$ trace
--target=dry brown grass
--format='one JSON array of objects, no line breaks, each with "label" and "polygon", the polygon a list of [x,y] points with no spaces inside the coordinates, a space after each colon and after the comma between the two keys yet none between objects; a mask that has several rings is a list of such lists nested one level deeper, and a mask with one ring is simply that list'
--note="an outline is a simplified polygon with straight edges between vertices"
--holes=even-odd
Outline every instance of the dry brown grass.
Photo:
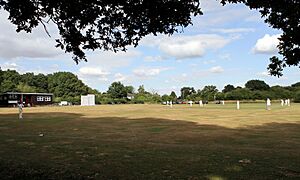
[{"label": "dry brown grass", "polygon": [[[300,178],[300,105],[294,104],[290,107],[273,106],[271,111],[266,111],[263,104],[241,104],[241,110],[236,110],[234,104],[220,105],[210,105],[203,108],[196,106],[178,105],[171,108],[160,105],[110,105],[90,107],[41,107],[24,109],[24,120],[17,120],[17,109],[9,108],[0,108],[0,175],[6,179],[106,179],[290,179]],[[41,132],[44,136],[40,137]]]},{"label": "dry brown grass", "polygon": [[[226,106],[210,104],[205,107],[201,108],[197,105],[190,107],[187,105],[176,105],[171,108],[167,106],[157,105],[106,105],[90,107],[82,107],[78,106],[68,107],[48,107],[26,108],[25,107],[24,114],[26,120],[26,113],[49,113],[55,117],[55,114],[64,113],[78,114],[79,117],[86,118],[111,117],[121,117],[129,119],[149,118],[158,119],[179,120],[183,120],[202,124],[222,126],[230,128],[236,128],[254,125],[262,125],[268,123],[296,123],[300,122],[300,104],[294,104],[290,107],[282,107],[277,104],[273,106],[271,111],[266,111],[264,105],[265,104],[241,104],[241,110],[235,110],[235,104],[227,104]],[[15,114],[19,112],[15,109],[9,108],[4,109],[0,109],[0,114]]]}]

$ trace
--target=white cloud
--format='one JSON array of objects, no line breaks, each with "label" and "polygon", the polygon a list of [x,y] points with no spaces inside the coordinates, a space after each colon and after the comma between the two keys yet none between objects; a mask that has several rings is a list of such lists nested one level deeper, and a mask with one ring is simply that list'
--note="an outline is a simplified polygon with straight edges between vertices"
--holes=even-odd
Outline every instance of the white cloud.
[{"label": "white cloud", "polygon": [[19,69],[19,65],[18,65],[15,63],[5,62],[7,63],[5,63],[1,65],[0,66],[2,70],[9,70],[7,69],[12,70],[18,70]]},{"label": "white cloud", "polygon": [[54,43],[50,43],[51,39],[30,37],[26,36],[18,35],[13,36],[15,37],[9,37],[3,34],[1,35],[0,36],[0,56],[4,58],[11,59],[20,57],[39,58],[46,58],[53,57],[57,56],[63,52],[61,50],[61,52],[56,48]]},{"label": "white cloud", "polygon": [[[27,58],[30,60],[36,59],[37,60],[65,60],[74,66],[74,63],[70,57],[71,56],[66,54],[60,49],[55,47],[56,43],[55,41],[59,36],[57,29],[54,24],[50,24],[46,26],[51,35],[51,38],[49,38],[45,31],[43,27],[39,26],[37,28],[33,29],[32,33],[26,33],[22,32],[18,33],[15,32],[16,27],[10,23],[7,19],[8,15],[5,11],[0,11],[0,28],[1,26],[0,35],[0,58],[7,59],[22,59]],[[128,52],[120,52],[116,53],[109,51],[105,51],[99,50],[91,52],[87,51],[86,54],[88,61],[87,63],[83,62],[79,65],[97,66],[101,65],[101,67],[106,68],[124,67],[131,63],[132,59],[141,55],[141,53],[133,48],[129,47]]]},{"label": "white cloud", "polygon": [[227,53],[219,55],[219,58],[225,60],[231,60],[231,54]]},{"label": "white cloud", "polygon": [[246,22],[255,22],[258,23],[256,22],[264,23],[264,18],[261,17],[260,13],[257,13],[253,14],[249,16],[244,19]]},{"label": "white cloud", "polygon": [[[19,33],[16,32],[16,27],[7,20],[8,14],[2,10],[0,13],[0,25],[1,29],[0,38],[0,57],[7,59],[11,59],[20,57],[39,58],[51,58],[60,55],[64,53],[63,51],[55,47],[56,44],[55,39],[57,35],[57,31],[50,34],[54,36],[53,38],[49,38],[44,29],[40,26],[36,28],[30,33],[21,32]],[[50,24],[48,28],[50,29],[54,26]]]},{"label": "white cloud", "polygon": [[270,77],[269,73],[265,71],[263,72],[261,72],[257,73],[257,76],[266,77]]},{"label": "white cloud", "polygon": [[182,59],[200,57],[204,56],[205,53],[209,50],[215,50],[223,47],[227,44],[233,39],[231,38],[226,38],[219,35],[213,34],[198,34],[200,35],[186,36],[182,36],[184,35],[179,36],[167,37],[163,36],[155,37],[147,37],[142,43],[143,45],[153,47],[159,47],[157,48],[165,54],[165,55],[173,57],[177,59]]},{"label": "white cloud", "polygon": [[226,28],[228,29],[224,28],[221,28],[217,29],[212,29],[213,32],[217,32],[226,34],[229,33],[244,33],[251,32],[255,32],[255,29],[253,28]]},{"label": "white cloud", "polygon": [[123,68],[127,68],[134,60],[139,59],[142,54],[134,48],[130,48],[125,52],[121,51],[116,53],[109,51],[103,51],[99,50],[92,52],[87,53],[88,62],[83,62],[79,64],[80,68],[78,74],[79,78],[83,80],[87,84],[92,87],[101,87],[104,91],[108,85],[109,87],[109,83],[114,81],[131,82],[133,78],[129,75],[125,75],[121,74]]},{"label": "white cloud", "polygon": [[218,11],[220,9],[224,8],[221,4],[220,2],[216,1],[206,0],[202,0],[200,4],[200,6],[201,10],[205,13],[207,12]]},{"label": "white cloud", "polygon": [[209,71],[209,72],[214,73],[220,73],[224,72],[224,69],[220,66],[214,66],[216,67],[212,67]]},{"label": "white cloud", "polygon": [[188,65],[191,67],[197,67],[199,65],[195,63],[192,63]]},{"label": "white cloud", "polygon": [[160,50],[167,54],[168,55],[176,58],[177,59],[181,59],[190,58],[199,57],[203,56],[205,52],[204,48],[204,44],[202,44],[202,42],[194,40],[188,39],[190,40],[178,39],[173,39],[175,40],[171,40],[171,42],[163,42],[160,46]]},{"label": "white cloud", "polygon": [[185,73],[181,73],[183,74],[176,75],[175,77],[173,76],[169,79],[172,80],[168,82],[173,82],[177,84],[182,83],[188,82],[188,80],[190,80],[194,77]]},{"label": "white cloud", "polygon": [[193,18],[193,26],[188,27],[196,32],[203,31],[211,30],[211,28],[228,27],[232,26],[232,24],[237,23],[239,23],[243,21],[250,16],[256,15],[256,14],[260,15],[258,11],[251,11],[245,6],[241,4],[228,4],[224,6],[222,6],[219,2],[211,0],[204,0],[200,3],[204,4],[202,9],[204,13],[204,15]]},{"label": "white cloud", "polygon": [[202,62],[204,63],[202,64],[213,64],[217,62],[214,60],[207,60]]},{"label": "white cloud", "polygon": [[83,67],[79,69],[79,71],[78,75],[80,79],[81,79],[88,84],[92,86],[94,86],[97,82],[98,81],[107,81],[109,80],[108,77],[110,74],[110,72],[105,71],[101,68],[97,67]]},{"label": "white cloud", "polygon": [[177,96],[180,96],[180,91],[181,87],[176,86],[173,86],[169,87],[161,87],[157,88],[157,92],[161,95],[165,94],[169,94],[173,91],[175,92]]},{"label": "white cloud", "polygon": [[97,66],[101,66],[104,69],[111,69],[123,67],[127,67],[134,59],[139,57],[143,54],[135,49],[131,48],[125,52],[121,51],[116,53],[109,51],[101,51],[101,50],[90,52],[92,53],[87,53],[87,57],[88,61],[87,63],[83,63],[91,67]]},{"label": "white cloud", "polygon": [[114,81],[118,81],[122,82],[126,81],[128,77],[124,75],[121,73],[117,73],[113,76],[115,77]]},{"label": "white cloud", "polygon": [[92,67],[83,67],[79,69],[80,74],[86,76],[102,77],[109,75],[110,73],[101,69],[102,68]]},{"label": "white cloud", "polygon": [[106,77],[101,77],[97,80],[104,81],[108,81],[110,80]]},{"label": "white cloud", "polygon": [[[28,67],[26,66],[18,60],[14,61],[10,62],[9,61],[2,64],[0,64],[0,66],[2,70],[8,70],[6,69],[15,70],[17,71],[21,74],[28,73],[41,74],[39,73],[46,74],[50,74],[54,72],[57,72],[61,70],[63,71],[67,71],[68,70],[64,70],[60,69],[59,65],[55,64],[45,66],[43,65],[38,65],[34,64],[34,65]],[[27,63],[27,58],[26,61]]]},{"label": "white cloud", "polygon": [[145,58],[144,56],[144,61],[147,62],[157,62],[165,60],[166,59],[161,56],[146,56]]},{"label": "white cloud", "polygon": [[142,77],[150,77],[159,75],[162,71],[165,71],[171,69],[169,68],[137,68],[139,69],[134,69],[133,72],[135,76]]},{"label": "white cloud", "polygon": [[253,49],[254,53],[263,54],[273,54],[278,52],[277,46],[279,43],[278,37],[279,39],[280,35],[281,34],[271,35],[267,34],[262,38],[257,40],[257,41]]}]

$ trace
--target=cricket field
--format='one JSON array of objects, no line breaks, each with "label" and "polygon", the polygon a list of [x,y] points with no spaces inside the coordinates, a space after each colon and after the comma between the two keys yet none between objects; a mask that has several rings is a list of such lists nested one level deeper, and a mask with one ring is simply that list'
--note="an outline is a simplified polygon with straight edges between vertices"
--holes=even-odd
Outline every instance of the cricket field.
[{"label": "cricket field", "polygon": [[171,108],[163,105],[102,105],[91,107],[70,106],[66,107],[40,107],[24,108],[23,120],[18,120],[18,108],[0,108],[0,179],[159,179],[187,179],[191,180],[202,179],[228,180],[233,179],[300,179],[300,104],[293,104],[289,107],[273,104],[270,111],[265,110],[265,104],[242,104],[240,110],[236,110],[235,104],[227,104],[223,105],[209,104],[204,107],[183,105],[175,105]]}]

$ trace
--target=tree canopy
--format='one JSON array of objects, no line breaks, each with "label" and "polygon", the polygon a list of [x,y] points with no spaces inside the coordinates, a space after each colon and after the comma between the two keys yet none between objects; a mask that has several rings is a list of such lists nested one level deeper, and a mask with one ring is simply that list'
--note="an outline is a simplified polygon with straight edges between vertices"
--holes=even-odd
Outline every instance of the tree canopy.
[{"label": "tree canopy", "polygon": [[233,85],[227,84],[229,85],[226,85],[222,91],[224,93],[229,92],[235,90],[235,87]]},{"label": "tree canopy", "polygon": [[251,90],[267,90],[271,87],[263,81],[261,80],[250,80],[246,82],[245,87]]},{"label": "tree canopy", "polygon": [[93,93],[98,92],[93,90],[82,82],[77,76],[69,72],[58,72],[51,74],[46,75],[42,74],[36,74],[28,72],[29,73],[21,74],[14,70],[8,70],[4,71],[0,71],[0,93],[11,92],[37,93],[41,93],[46,92],[53,93],[56,98],[59,98],[58,101],[62,98],[67,100],[71,102],[80,102],[80,95],[84,95],[89,93]]},{"label": "tree canopy", "polygon": [[[0,10],[3,9],[9,13],[9,20],[17,26],[17,32],[23,31],[30,32],[40,24],[44,26],[47,33],[47,23],[52,22],[57,26],[60,35],[60,39],[56,39],[57,46],[69,53],[73,53],[73,58],[77,64],[81,60],[87,60],[85,55],[84,50],[92,50],[99,49],[117,51],[121,50],[125,51],[127,46],[132,45],[137,46],[140,40],[147,35],[151,34],[156,35],[159,33],[171,35],[192,23],[192,16],[202,15],[199,0],[186,0],[182,1],[170,0],[115,0],[111,1],[103,0],[42,0],[0,0]],[[280,57],[274,56],[270,58],[271,64],[267,67],[271,75],[281,76],[284,68],[288,66],[299,66],[300,60],[300,0],[221,0],[221,4],[232,3],[243,3],[251,9],[256,9],[270,26],[283,32],[280,38],[280,44],[278,45]]]},{"label": "tree canopy", "polygon": [[150,92],[146,91],[145,87],[141,84],[135,91],[133,86],[126,86],[119,82],[113,82],[109,87],[107,91],[102,93],[89,87],[82,82],[77,76],[70,72],[58,72],[46,75],[30,73],[20,74],[14,70],[0,71],[0,93],[11,92],[34,92],[32,93],[43,92],[53,93],[55,97],[53,101],[58,102],[63,100],[77,104],[80,104],[80,95],[92,94],[96,94],[96,104],[110,104],[131,103],[135,104],[139,103],[159,103],[166,101],[181,102],[191,100],[195,101],[204,100],[212,101],[217,100],[264,100],[268,98],[275,100],[287,98],[292,98],[296,102],[300,102],[300,82],[296,82],[290,86],[285,87],[276,85],[271,87],[263,81],[259,80],[251,80],[246,83],[245,88],[239,87],[232,89],[232,85],[225,86],[224,89],[231,89],[225,93],[223,89],[222,93],[213,85],[208,85],[196,91],[194,87],[182,87],[180,92],[181,96],[177,97],[176,93],[173,91],[168,95],[166,94],[161,96],[154,91]]},{"label": "tree canopy", "polygon": [[110,86],[107,92],[112,98],[117,98],[121,99],[123,98],[127,98],[128,88],[127,88],[120,82],[113,82]]},{"label": "tree canopy", "polygon": [[149,34],[154,34],[161,33],[170,35],[179,30],[178,27],[185,27],[191,24],[191,17],[201,14],[198,0],[189,0],[181,1],[169,0],[165,1],[159,0],[115,0],[111,1],[105,0],[50,0],[0,0],[0,7],[9,12],[9,20],[17,26],[17,32],[22,31],[30,32],[41,23],[45,27],[48,22],[52,22],[57,25],[61,38],[56,40],[59,47],[67,52],[73,53],[73,58],[77,63],[81,60],[87,60],[83,50],[88,49],[92,50],[99,49],[116,51],[121,50],[126,50],[126,46],[131,45],[137,46],[141,38]]},{"label": "tree canopy", "polygon": [[216,87],[217,86],[211,85],[207,85],[209,86],[205,86],[200,92],[199,90],[200,96],[202,99],[211,101],[214,100],[216,95],[218,91]]},{"label": "tree canopy", "polygon": [[182,87],[180,91],[181,93],[181,99],[188,99],[190,95],[196,92],[194,88],[192,87]]}]

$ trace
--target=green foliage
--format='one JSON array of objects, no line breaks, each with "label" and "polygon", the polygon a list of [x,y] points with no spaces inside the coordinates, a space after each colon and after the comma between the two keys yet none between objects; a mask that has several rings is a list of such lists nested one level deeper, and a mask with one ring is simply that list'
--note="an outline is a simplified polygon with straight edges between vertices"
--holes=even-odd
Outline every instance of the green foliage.
[{"label": "green foliage", "polygon": [[170,96],[166,94],[161,97],[161,98],[163,102],[169,101],[173,101],[173,97]]},{"label": "green foliage", "polygon": [[253,91],[250,99],[254,100],[258,100],[258,99],[260,100],[269,98],[273,99],[271,98],[272,96],[272,94],[267,91],[260,91],[256,90],[258,91]]},{"label": "green foliage", "polygon": [[3,70],[2,75],[3,80],[6,80],[11,82],[15,84],[15,85],[18,84],[18,83],[21,79],[21,77],[19,73],[17,71],[13,70],[6,70],[8,71],[4,71]]},{"label": "green foliage", "polygon": [[111,98],[116,99],[128,98],[127,97],[127,91],[128,89],[120,82],[113,82],[110,86],[107,92],[107,94],[109,94]]},{"label": "green foliage", "polygon": [[55,103],[59,103],[63,100],[62,97],[54,97],[53,102]]},{"label": "green foliage", "polygon": [[218,92],[218,88],[217,90],[216,86],[211,85],[207,85],[209,86],[205,86],[200,92],[199,90],[200,94],[200,95],[202,99],[202,100],[206,100],[211,101],[215,100],[215,97]]},{"label": "green foliage", "polygon": [[106,93],[102,93],[104,94],[100,94],[96,95],[96,100],[95,100],[97,104],[113,104],[114,102],[114,100]]},{"label": "green foliage", "polygon": [[295,93],[293,99],[294,97],[294,102],[300,103],[300,90]]},{"label": "green foliage", "polygon": [[80,80],[79,80],[77,76],[69,72],[59,72],[52,74],[48,75],[48,88],[49,92],[54,93],[55,96],[60,97],[73,97],[83,95],[88,93],[89,88]]},{"label": "green foliage", "polygon": [[133,103],[138,104],[145,104],[143,103],[147,102],[147,98],[145,94],[137,94],[133,100]]},{"label": "green foliage", "polygon": [[139,93],[135,94],[135,96],[132,102],[136,104],[141,104],[148,103],[152,104],[155,103],[159,103],[163,100],[162,99],[159,94],[155,93],[150,93],[146,91],[143,92],[145,93]]},{"label": "green foliage", "polygon": [[69,96],[67,96],[62,99],[65,101],[66,101],[70,102],[75,105],[79,105],[81,101],[81,97],[79,96],[73,96],[75,97]]},{"label": "green foliage", "polygon": [[222,91],[224,93],[225,93],[235,90],[235,87],[233,85],[227,84],[229,85],[226,85]]},{"label": "green foliage", "polygon": [[175,101],[177,100],[177,96],[175,92],[173,90],[170,95],[170,96],[174,102]]},{"label": "green foliage", "polygon": [[47,92],[48,90],[48,77],[46,75],[42,74],[37,74],[39,75],[35,75],[33,78],[33,82],[31,86],[35,86],[36,87],[38,92]]},{"label": "green foliage", "polygon": [[192,87],[185,87],[181,88],[181,99],[184,100],[192,98],[189,96],[191,95],[193,95],[191,94],[196,93],[195,89]]},{"label": "green foliage", "polygon": [[[0,68],[0,87],[3,80],[3,76],[2,78],[3,74],[1,67]],[[0,90],[0,92],[1,92],[1,91]]]},{"label": "green foliage", "polygon": [[271,87],[263,81],[261,80],[249,80],[245,85],[245,87],[251,90],[259,90],[259,91],[263,90],[267,90]]},{"label": "green foliage", "polygon": [[148,94],[148,91],[147,93],[144,87],[144,85],[140,85],[138,89],[138,93],[141,94]]},{"label": "green foliage", "polygon": [[240,89],[236,89],[232,91],[226,93],[225,95],[225,99],[228,100],[247,100],[252,99],[253,95],[253,94],[250,90],[245,88],[240,88],[242,89],[238,88]]},{"label": "green foliage", "polygon": [[1,84],[0,91],[1,92],[12,92],[17,91],[17,87],[16,84],[9,80],[4,79]]},{"label": "green foliage", "polygon": [[12,92],[17,91],[17,86],[20,80],[20,75],[17,71],[13,70],[2,71],[1,69],[0,86],[0,92]]},{"label": "green foliage", "polygon": [[31,86],[29,86],[29,85],[22,82],[18,84],[17,87],[17,91],[20,92],[28,93],[32,93],[36,92],[36,91],[35,87]]},{"label": "green foliage", "polygon": [[296,83],[291,85],[291,87],[300,87],[300,82],[298,82]]},{"label": "green foliage", "polygon": [[[102,104],[121,104],[130,103],[131,101],[132,100],[128,99],[128,96],[133,96],[134,92],[134,87],[132,86],[125,86],[120,82],[113,82],[110,86],[107,92],[107,93],[101,95],[103,96],[99,96],[99,100],[101,103]],[[131,102],[135,103],[134,101]]]},{"label": "green foliage", "polygon": [[62,101],[60,100],[65,100],[76,104],[80,103],[80,95],[91,93],[97,93],[97,91],[92,89],[87,86],[73,74],[69,72],[60,72],[48,75],[40,74],[35,75],[32,73],[19,74],[16,70],[8,70],[6,71],[1,71],[1,78],[4,80],[0,82],[0,92],[22,92],[27,93],[34,92],[38,93],[45,92],[54,93],[55,98],[56,96],[55,102]]},{"label": "green foliage", "polygon": [[21,76],[21,81],[25,84],[31,87],[34,87],[35,91],[33,92],[48,92],[48,77],[46,75],[42,74],[35,75],[32,73],[26,73],[22,75]]},{"label": "green foliage", "polygon": [[221,92],[217,92],[219,93],[216,93],[215,98],[216,96],[216,100],[224,100],[225,98],[225,93]]},{"label": "green foliage", "polygon": [[156,103],[160,103],[161,101],[161,96],[157,94],[147,94],[146,97],[145,103],[155,104]]},{"label": "green foliage", "polygon": [[[45,92],[54,93],[55,97],[54,102],[67,101],[71,102],[74,104],[80,104],[80,95],[92,94],[96,94],[96,104],[109,104],[138,103],[140,104],[145,103],[159,103],[163,101],[171,101],[175,102],[179,99],[184,100],[194,100],[192,101],[206,100],[210,101],[217,100],[264,100],[267,98],[273,99],[272,100],[289,98],[299,102],[300,82],[293,84],[294,85],[284,87],[280,86],[275,86],[269,87],[264,81],[256,80],[251,80],[246,83],[246,88],[236,87],[235,89],[231,84],[225,86],[222,92],[218,92],[217,86],[210,85],[206,86],[201,90],[195,91],[194,87],[185,87],[181,88],[181,96],[177,97],[176,93],[173,90],[170,95],[166,94],[162,96],[153,91],[152,93],[146,91],[144,85],[140,85],[136,93],[133,86],[125,86],[120,82],[113,82],[109,87],[107,92],[101,93],[96,90],[91,88],[86,85],[75,75],[69,72],[58,72],[53,74],[45,75],[41,74],[35,75],[31,73],[20,74],[16,71],[12,70],[2,71],[0,69],[0,92]],[[133,98],[128,99],[128,95]]]},{"label": "green foliage", "polygon": [[125,86],[127,94],[128,93],[129,94],[133,94],[134,92],[134,87],[132,86]]},{"label": "green foliage", "polygon": [[286,88],[279,86],[275,86],[271,87],[271,88],[269,92],[271,95],[272,99],[281,99],[292,98],[292,92]]}]

